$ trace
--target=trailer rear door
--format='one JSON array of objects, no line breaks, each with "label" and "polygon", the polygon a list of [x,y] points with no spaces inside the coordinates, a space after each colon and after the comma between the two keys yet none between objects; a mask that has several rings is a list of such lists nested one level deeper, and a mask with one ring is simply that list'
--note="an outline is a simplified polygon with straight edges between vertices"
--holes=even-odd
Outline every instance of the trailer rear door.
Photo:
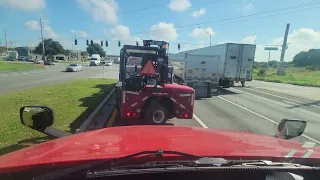
[{"label": "trailer rear door", "polygon": [[254,45],[250,45],[244,44],[246,45],[240,45],[240,49],[242,53],[241,55],[241,59],[239,68],[240,76],[240,80],[252,81],[252,73],[254,60],[255,56],[255,52],[256,46]]},{"label": "trailer rear door", "polygon": [[237,71],[238,73],[239,56],[239,44],[227,44],[226,60],[225,62],[224,77],[227,78],[232,78],[236,79],[238,74]]},{"label": "trailer rear door", "polygon": [[186,54],[185,66],[184,70],[185,70],[184,80],[187,82],[193,82],[197,81],[202,82],[218,82],[219,76],[218,72],[219,62],[219,56],[205,55],[192,55]]}]

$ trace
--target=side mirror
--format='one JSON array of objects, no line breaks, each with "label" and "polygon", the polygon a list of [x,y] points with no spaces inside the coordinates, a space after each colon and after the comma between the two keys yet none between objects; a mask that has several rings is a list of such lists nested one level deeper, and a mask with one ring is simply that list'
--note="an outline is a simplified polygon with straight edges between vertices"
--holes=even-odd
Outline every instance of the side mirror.
[{"label": "side mirror", "polygon": [[294,120],[282,119],[278,126],[278,129],[279,133],[278,137],[285,139],[291,139],[300,136],[304,131],[306,127],[307,123],[306,121],[296,120]]},{"label": "side mirror", "polygon": [[53,124],[54,115],[52,109],[48,108],[50,107],[40,106],[26,106],[21,108],[20,109],[20,116],[21,122],[22,124],[31,128],[38,131],[43,132],[45,129]]}]

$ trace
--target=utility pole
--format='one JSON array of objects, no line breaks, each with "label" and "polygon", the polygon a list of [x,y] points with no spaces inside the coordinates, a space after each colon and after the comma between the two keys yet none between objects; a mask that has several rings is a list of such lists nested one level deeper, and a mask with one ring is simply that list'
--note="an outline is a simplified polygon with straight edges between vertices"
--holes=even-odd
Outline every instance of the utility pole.
[{"label": "utility pole", "polygon": [[40,17],[40,22],[41,32],[42,46],[43,53],[42,56],[42,60],[45,61],[45,49],[44,44],[43,31],[43,27],[41,18]]},{"label": "utility pole", "polygon": [[284,38],[282,48],[281,54],[280,61],[278,65],[277,74],[280,75],[284,75],[285,73],[285,71],[283,67],[283,63],[286,49],[287,49],[287,39],[289,31],[290,26],[289,22],[286,26],[286,29]]},{"label": "utility pole", "polygon": [[8,54],[8,47],[7,36],[5,28],[4,27],[4,32],[6,44],[6,54]]}]

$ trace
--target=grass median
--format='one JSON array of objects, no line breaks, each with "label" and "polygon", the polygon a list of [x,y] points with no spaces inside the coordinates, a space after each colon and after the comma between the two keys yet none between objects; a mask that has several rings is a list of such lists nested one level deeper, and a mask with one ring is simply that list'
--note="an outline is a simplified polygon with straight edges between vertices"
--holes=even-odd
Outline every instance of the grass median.
[{"label": "grass median", "polygon": [[285,75],[281,76],[277,76],[277,70],[276,68],[272,68],[266,69],[266,73],[263,77],[258,75],[259,69],[254,69],[253,74],[253,79],[258,80],[271,82],[284,83],[296,85],[307,86],[320,87],[320,71],[309,71],[304,68],[297,68],[292,67],[284,69],[286,70],[286,71]]},{"label": "grass median", "polygon": [[20,123],[19,112],[20,107],[27,105],[43,105],[51,107],[54,111],[55,117],[55,121],[53,126],[62,130],[72,132],[79,128],[82,123],[106,96],[111,91],[116,80],[110,79],[84,79],[82,80],[78,80],[48,86],[36,87],[31,89],[14,91],[14,92],[4,95],[0,95],[0,144],[0,155],[39,143],[50,139],[51,138],[39,132],[38,132],[25,127]]},{"label": "grass median", "polygon": [[0,73],[6,72],[10,72],[25,71],[29,70],[40,69],[44,68],[45,67],[35,64],[31,63],[17,62],[8,62],[0,61]]}]

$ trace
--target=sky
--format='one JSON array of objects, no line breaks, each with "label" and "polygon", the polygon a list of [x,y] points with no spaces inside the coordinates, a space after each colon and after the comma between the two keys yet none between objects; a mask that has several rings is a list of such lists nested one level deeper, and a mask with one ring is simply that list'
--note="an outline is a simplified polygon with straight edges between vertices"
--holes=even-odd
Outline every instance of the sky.
[{"label": "sky", "polygon": [[[285,61],[291,61],[294,56],[301,51],[306,51],[312,48],[320,48],[320,24],[317,19],[320,8],[320,1],[312,0],[269,0],[265,1],[257,0],[164,0],[160,1],[142,0],[0,0],[0,46],[4,46],[3,38],[5,29],[10,46],[36,46],[40,41],[40,17],[42,22],[44,37],[59,41],[66,49],[85,50],[87,39],[97,42],[108,40],[109,46],[104,48],[108,54],[117,55],[121,52],[117,42],[121,40],[121,44],[135,44],[137,40],[141,45],[143,39],[165,40],[170,43],[169,53],[178,53],[177,43],[181,44],[181,51],[205,47],[210,45],[210,34],[212,46],[225,42],[257,44],[255,61],[268,61],[268,51],[263,50],[266,46],[275,45],[279,47],[279,51],[271,51],[269,60],[279,60],[286,24],[290,22],[290,29],[288,39],[288,48],[286,52]],[[73,45],[74,38],[78,38],[78,46]]]}]

